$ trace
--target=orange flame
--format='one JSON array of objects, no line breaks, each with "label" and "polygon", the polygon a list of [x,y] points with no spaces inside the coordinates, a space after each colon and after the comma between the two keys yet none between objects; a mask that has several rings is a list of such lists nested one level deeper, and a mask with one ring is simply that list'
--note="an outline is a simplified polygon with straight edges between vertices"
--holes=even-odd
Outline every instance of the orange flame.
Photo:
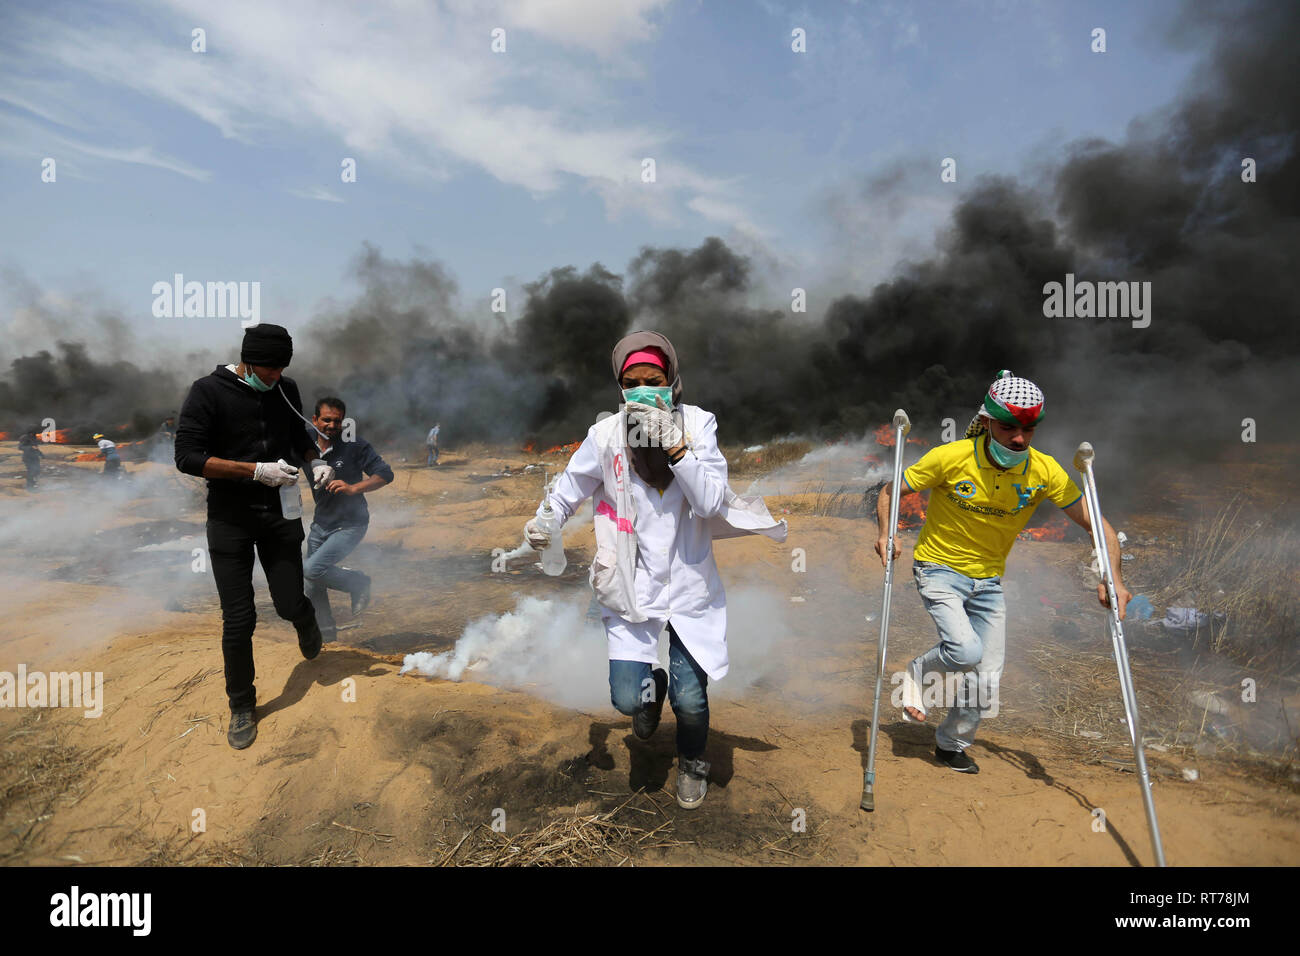
[{"label": "orange flame", "polygon": [[[80,453],[72,459],[75,462],[87,462],[100,461],[104,460],[103,453],[99,451]],[[118,449],[126,448],[140,442],[117,442],[115,444]]]},{"label": "orange flame", "polygon": [[921,495],[907,495],[899,498],[899,527],[903,529],[920,528],[924,523],[926,515],[923,499]]},{"label": "orange flame", "polygon": [[1064,541],[1068,524],[1064,516],[1058,513],[1048,522],[1041,526],[1033,528],[1027,528],[1021,531],[1018,537],[1027,540]]},{"label": "orange flame", "polygon": [[[873,433],[876,443],[882,447],[892,448],[894,445],[894,426],[890,423],[886,423],[876,428]],[[908,437],[904,444],[912,444],[920,446],[928,446],[929,442],[919,438],[912,437]]]}]

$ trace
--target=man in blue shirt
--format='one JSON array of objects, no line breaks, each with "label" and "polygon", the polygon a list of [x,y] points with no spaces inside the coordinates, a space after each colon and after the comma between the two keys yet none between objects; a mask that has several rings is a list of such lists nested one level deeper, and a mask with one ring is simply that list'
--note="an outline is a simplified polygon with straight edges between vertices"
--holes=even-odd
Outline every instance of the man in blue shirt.
[{"label": "man in blue shirt", "polygon": [[338,633],[328,598],[328,589],[345,591],[350,594],[352,615],[357,616],[369,605],[371,580],[365,573],[337,566],[362,540],[368,528],[369,513],[364,494],[393,482],[394,476],[391,468],[365,440],[343,441],[342,435],[346,406],[341,398],[325,396],[316,403],[313,420],[320,457],[334,468],[336,477],[320,489],[313,488],[315,507],[303,570],[306,593],[314,606],[324,642],[333,641]]}]

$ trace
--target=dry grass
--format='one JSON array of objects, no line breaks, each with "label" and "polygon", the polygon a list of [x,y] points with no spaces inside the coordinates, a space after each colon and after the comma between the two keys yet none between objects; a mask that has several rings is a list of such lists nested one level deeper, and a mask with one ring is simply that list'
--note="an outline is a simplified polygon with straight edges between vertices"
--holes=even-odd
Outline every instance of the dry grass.
[{"label": "dry grass", "polygon": [[1161,606],[1189,606],[1213,616],[1213,623],[1198,630],[1208,637],[1210,648],[1258,671],[1273,674],[1293,674],[1300,665],[1300,644],[1297,640],[1297,625],[1300,619],[1300,544],[1291,528],[1276,514],[1270,518],[1254,518],[1245,514],[1246,498],[1239,495],[1212,517],[1189,525],[1176,557],[1173,572],[1167,584],[1154,595]]},{"label": "dry grass", "polygon": [[353,842],[346,838],[322,841],[298,858],[289,860],[273,859],[247,847],[236,847],[225,841],[213,841],[200,834],[152,836],[138,830],[121,842],[133,850],[128,859],[132,866],[210,866],[241,867],[308,866],[315,867],[364,865],[366,861],[354,845],[344,846],[337,844]]},{"label": "dry grass", "polygon": [[805,441],[774,441],[764,445],[757,451],[747,453],[744,449],[751,446],[729,446],[719,449],[727,460],[729,475],[753,475],[765,473],[798,462],[812,449],[812,443]]},{"label": "dry grass", "polygon": [[[625,865],[636,851],[688,845],[670,837],[673,823],[656,805],[653,812],[628,806],[633,800],[645,794],[634,794],[613,810],[601,813],[568,816],[517,834],[498,833],[485,824],[468,829],[458,841],[427,861],[428,866],[546,866]],[[272,858],[245,841],[238,846],[196,834],[174,832],[158,835],[141,826],[114,841],[123,861],[142,866],[368,866],[365,852],[369,848],[392,845],[396,835],[351,826],[332,821],[321,840],[292,858]],[[621,819],[634,811],[664,818],[653,827],[639,826]]]},{"label": "dry grass", "polygon": [[[1143,742],[1148,751],[1169,753],[1185,758],[1205,753],[1263,763],[1278,769],[1291,768],[1296,758],[1297,738],[1284,713],[1229,707],[1241,688],[1212,661],[1198,667],[1180,663],[1176,652],[1157,653],[1145,649],[1135,657],[1130,645],[1130,661],[1140,713]],[[1123,758],[1121,762],[1132,764],[1131,748],[1114,655],[1071,649],[1043,642],[1027,650],[1028,663],[1035,676],[1026,686],[1034,706],[1009,718],[1005,726],[1013,732],[1047,734]],[[1260,691],[1262,697],[1278,699],[1281,688],[1269,687]],[[1228,714],[1215,713],[1209,696],[1224,704]]]},{"label": "dry grass", "polygon": [[220,669],[214,667],[198,669],[195,673],[169,688],[171,695],[158,702],[158,708],[150,717],[144,726],[140,728],[140,736],[147,737],[156,721],[183,699],[193,690],[214,675],[221,673]]},{"label": "dry grass", "polygon": [[524,866],[573,866],[602,864],[621,865],[629,861],[633,853],[649,849],[683,846],[686,842],[670,839],[673,826],[671,819],[665,816],[662,822],[648,829],[615,819],[628,808],[635,795],[613,810],[601,813],[571,816],[555,820],[538,829],[527,830],[513,835],[497,832],[483,824],[467,832],[458,843],[439,859],[430,862],[436,865],[519,867]]},{"label": "dry grass", "polygon": [[823,480],[800,491],[781,495],[766,495],[765,499],[775,515],[777,508],[785,509],[788,513],[818,517],[834,517],[855,519],[875,518],[875,488],[864,492],[861,487],[843,486],[829,488]]},{"label": "dry grass", "polygon": [[0,823],[4,836],[0,846],[0,861],[9,860],[26,854],[43,825],[57,810],[78,803],[89,789],[91,776],[98,765],[121,747],[81,748],[68,742],[62,728],[42,722],[43,712],[38,712],[9,733],[4,739],[0,775]]}]

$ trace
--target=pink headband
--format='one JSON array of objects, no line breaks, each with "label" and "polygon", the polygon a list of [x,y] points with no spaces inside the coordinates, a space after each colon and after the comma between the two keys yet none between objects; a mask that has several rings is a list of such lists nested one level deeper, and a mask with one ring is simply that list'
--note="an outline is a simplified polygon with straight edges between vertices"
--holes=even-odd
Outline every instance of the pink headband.
[{"label": "pink headband", "polygon": [[625,361],[620,372],[626,370],[629,366],[637,364],[652,364],[667,372],[666,361],[661,350],[653,346],[646,349],[632,353]]}]

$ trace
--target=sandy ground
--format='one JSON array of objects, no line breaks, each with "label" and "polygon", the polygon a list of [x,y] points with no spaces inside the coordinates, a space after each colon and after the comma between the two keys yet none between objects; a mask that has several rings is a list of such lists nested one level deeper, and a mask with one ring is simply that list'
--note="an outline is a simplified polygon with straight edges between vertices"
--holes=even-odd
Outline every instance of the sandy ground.
[{"label": "sandy ground", "polygon": [[[116,559],[62,553],[56,540],[0,562],[6,592],[0,670],[40,667],[104,672],[106,704],[98,720],[67,709],[0,709],[0,859],[10,865],[169,863],[414,864],[498,860],[551,823],[555,833],[604,813],[623,827],[573,860],[608,864],[1149,865],[1153,857],[1131,756],[1116,717],[1119,699],[1100,614],[1076,570],[1087,549],[1080,541],[1018,543],[1008,572],[1010,617],[1003,715],[984,724],[972,753],[983,772],[956,775],[934,761],[932,727],[903,724],[890,706],[882,708],[875,814],[859,811],[869,714],[882,581],[868,522],[800,513],[800,497],[768,499],[775,511],[791,508],[788,544],[752,538],[717,543],[716,553],[730,591],[759,586],[781,600],[786,615],[766,667],[741,693],[713,696],[709,796],[699,811],[681,811],[672,798],[676,769],[671,710],[650,742],[635,740],[629,721],[606,704],[578,710],[553,703],[534,690],[397,675],[404,652],[449,649],[474,617],[511,610],[520,595],[582,596],[591,546],[589,526],[567,540],[570,570],[553,580],[525,562],[505,574],[490,571],[492,547],[513,547],[541,491],[541,476],[486,477],[537,459],[520,453],[502,458],[447,456],[436,470],[398,463],[396,483],[370,498],[374,520],[365,548],[349,563],[374,573],[374,606],[348,627],[314,662],[301,659],[291,625],[276,618],[262,583],[258,583],[258,739],[244,752],[227,746],[218,607],[208,573],[150,592],[148,575],[129,576],[133,550],[122,545]],[[1300,862],[1300,791],[1292,763],[1223,752],[1170,719],[1147,728],[1156,804],[1171,865],[1295,865]],[[105,535],[154,523],[149,540],[202,532],[202,498],[159,465],[127,464],[144,494],[116,507]],[[890,635],[889,671],[932,644],[935,636],[909,578],[911,535],[905,535]],[[63,469],[37,493],[70,501],[105,493],[95,465],[67,465],[55,453],[48,462]],[[1159,696],[1161,652],[1135,643],[1139,698]],[[1097,699],[1067,702],[1054,674],[1091,668]],[[6,442],[0,465],[6,505],[24,499],[12,444]],[[806,550],[807,572],[790,570],[794,547]]]}]

